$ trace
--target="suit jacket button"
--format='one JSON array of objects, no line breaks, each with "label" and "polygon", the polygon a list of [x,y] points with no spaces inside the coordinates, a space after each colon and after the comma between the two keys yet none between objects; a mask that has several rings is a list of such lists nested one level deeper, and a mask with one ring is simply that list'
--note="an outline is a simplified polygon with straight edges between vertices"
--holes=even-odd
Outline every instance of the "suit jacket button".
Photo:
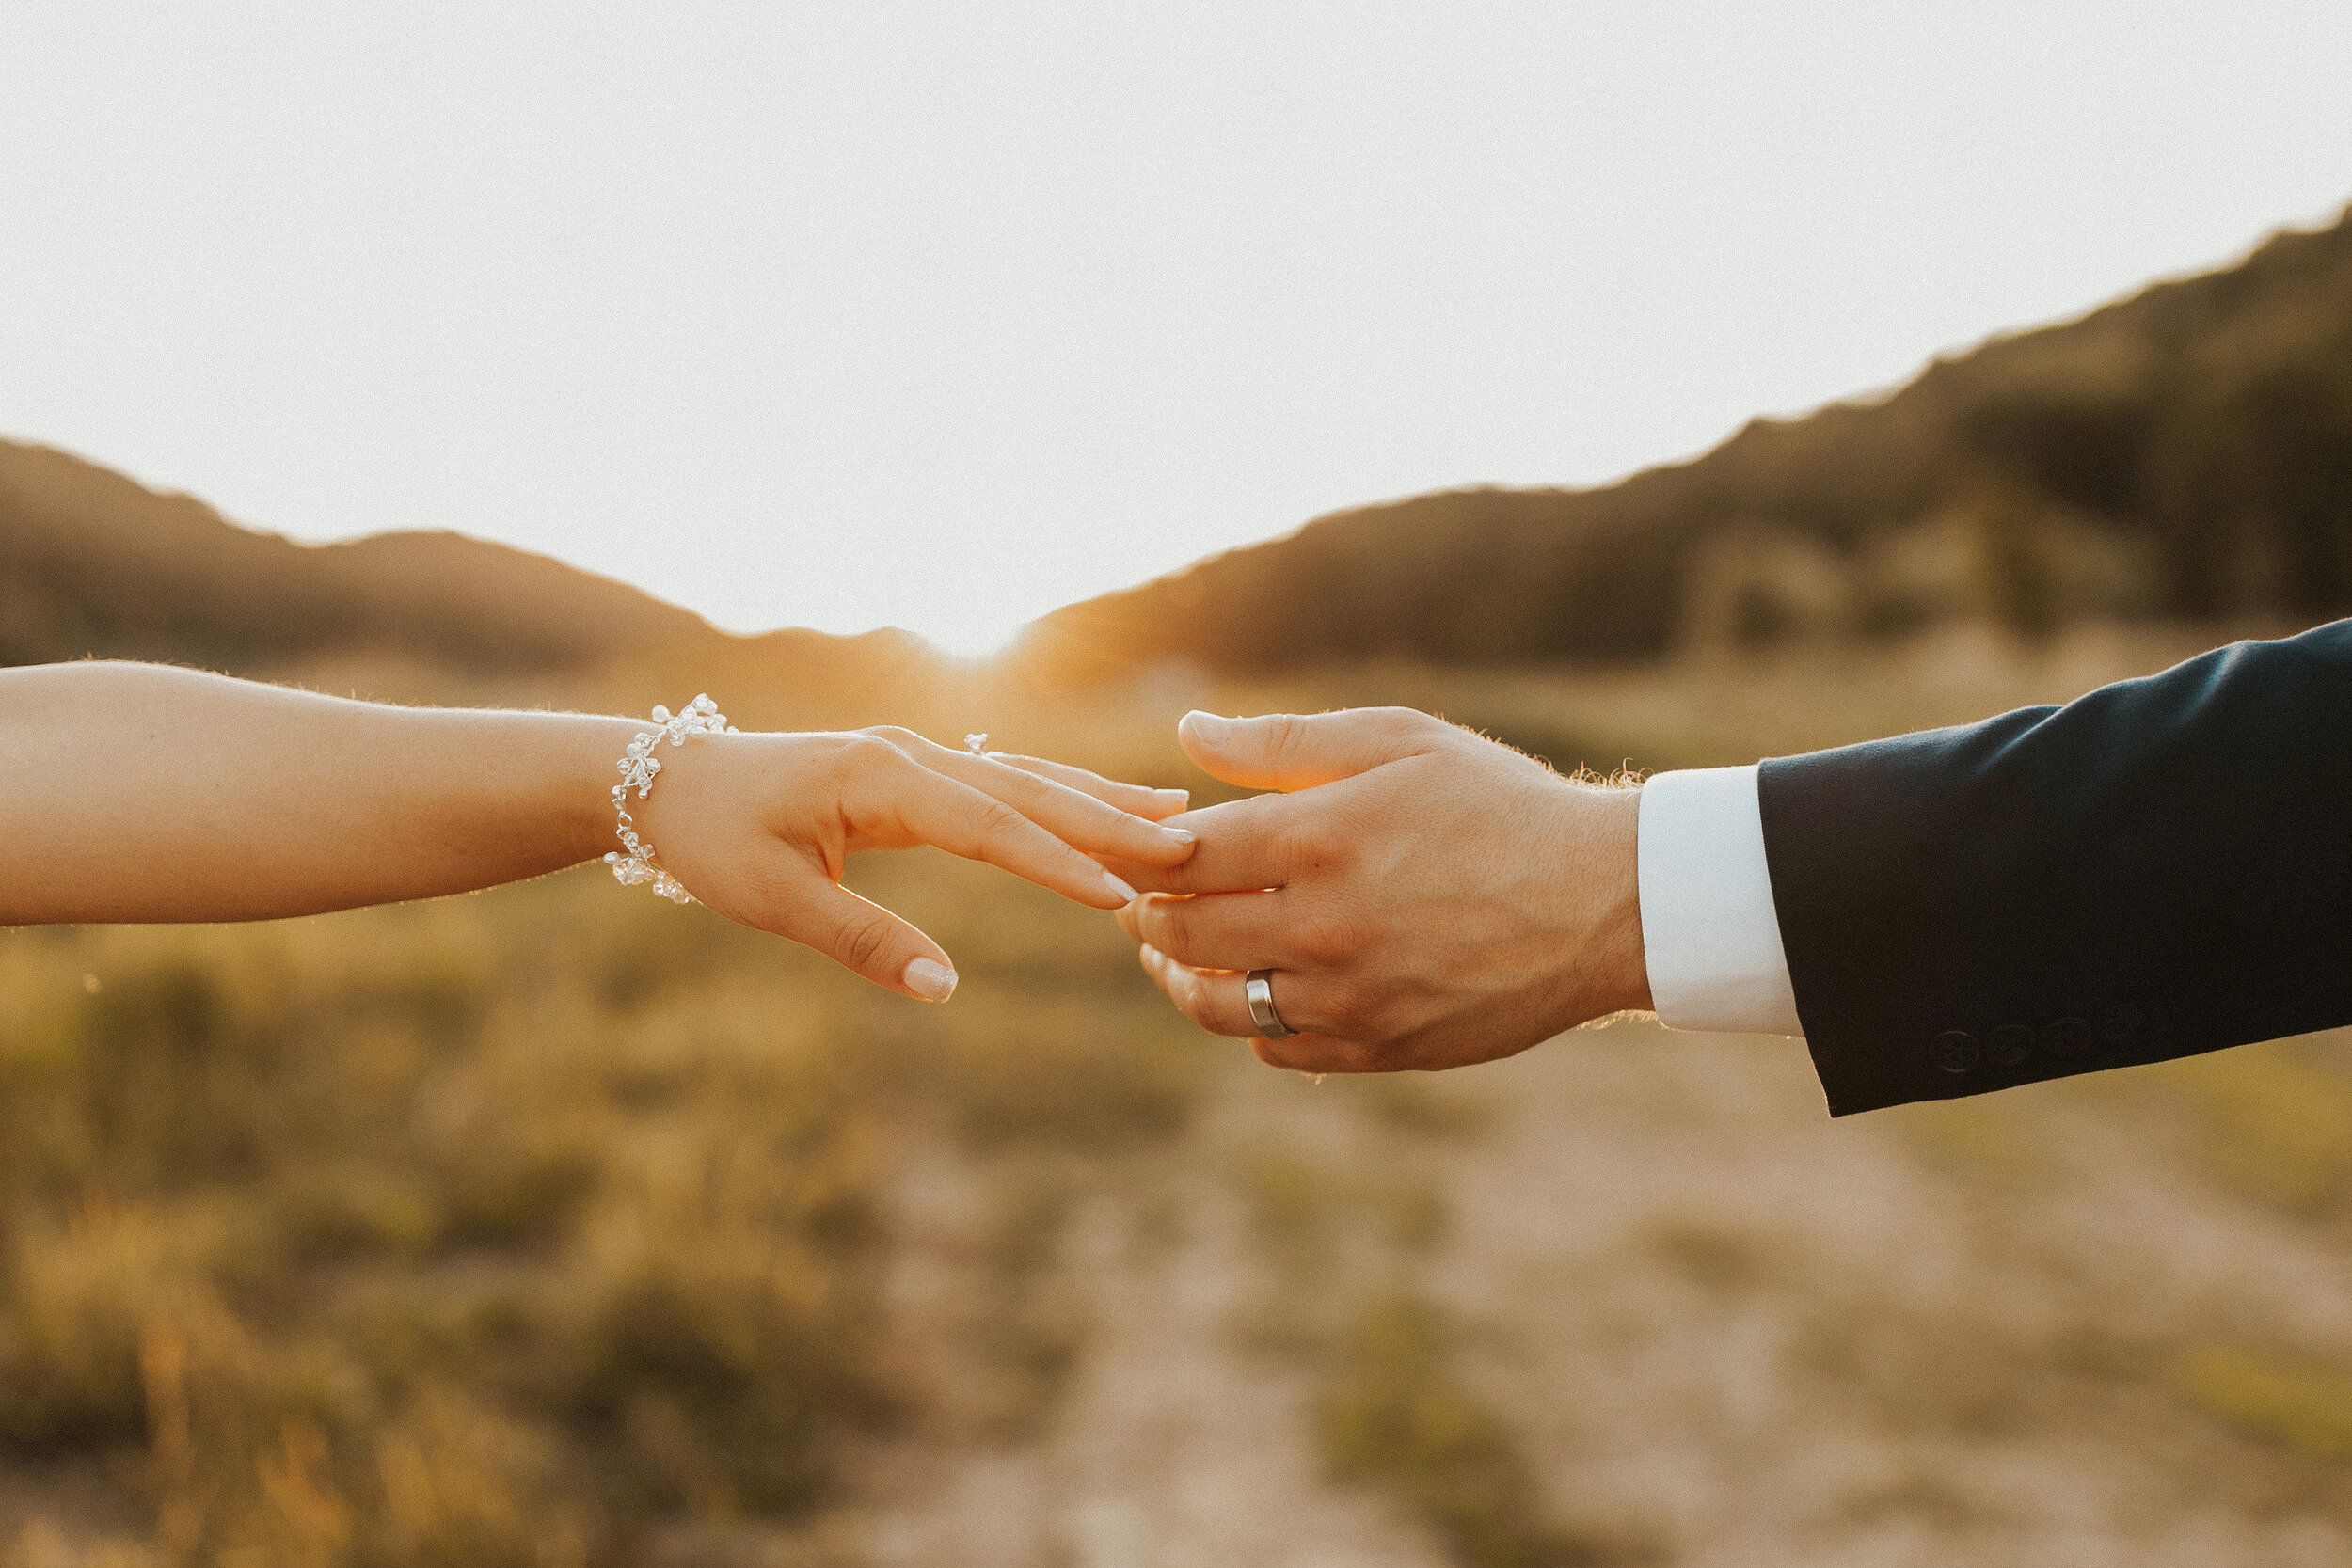
[{"label": "suit jacket button", "polygon": [[2031,1053],[2035,1040],[2035,1031],[2024,1025],[2013,1024],[1996,1028],[1987,1037],[1986,1053],[1993,1062],[2006,1066],[2013,1066],[2023,1061]]},{"label": "suit jacket button", "polygon": [[1956,1074],[1965,1073],[1975,1066],[1980,1051],[1973,1036],[1964,1031],[1953,1030],[1937,1035],[1931,1046],[1931,1054],[1936,1065],[1946,1071]]},{"label": "suit jacket button", "polygon": [[2070,1017],[2057,1020],[2044,1027],[2041,1042],[2043,1050],[2053,1055],[2069,1056],[2087,1048],[2090,1043],[2093,1030],[2087,1020]]}]

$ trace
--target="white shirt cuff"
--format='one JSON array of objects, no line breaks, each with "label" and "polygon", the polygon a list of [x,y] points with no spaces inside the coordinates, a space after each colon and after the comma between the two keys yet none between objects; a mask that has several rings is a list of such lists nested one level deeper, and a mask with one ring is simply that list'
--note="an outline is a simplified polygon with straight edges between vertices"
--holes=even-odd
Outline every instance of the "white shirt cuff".
[{"label": "white shirt cuff", "polygon": [[1648,780],[1641,791],[1637,833],[1637,876],[1645,960],[1653,1004],[1662,1023],[1679,1030],[1802,1035],[1780,935],[1761,828],[1756,766],[1666,772]]}]

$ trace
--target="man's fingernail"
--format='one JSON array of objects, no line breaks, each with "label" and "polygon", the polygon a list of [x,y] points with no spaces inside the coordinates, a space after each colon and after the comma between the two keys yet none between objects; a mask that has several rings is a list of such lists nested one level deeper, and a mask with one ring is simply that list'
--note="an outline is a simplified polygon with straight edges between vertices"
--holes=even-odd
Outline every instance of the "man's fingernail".
[{"label": "man's fingernail", "polygon": [[953,968],[928,958],[916,958],[909,962],[903,974],[903,979],[908,989],[929,1001],[939,1003],[946,1003],[956,989],[959,977]]},{"label": "man's fingernail", "polygon": [[1190,844],[1197,841],[1197,835],[1188,830],[1177,827],[1162,826],[1160,830],[1168,838],[1180,843]]},{"label": "man's fingernail", "polygon": [[1157,787],[1152,792],[1158,795],[1172,798],[1179,801],[1188,801],[1190,793],[1187,788],[1168,787]]},{"label": "man's fingernail", "polygon": [[1115,875],[1105,872],[1104,880],[1109,889],[1121,899],[1122,903],[1131,903],[1138,896],[1136,890]]},{"label": "man's fingernail", "polygon": [[1221,746],[1228,740],[1232,727],[1231,720],[1196,710],[1187,714],[1183,723],[1190,728],[1195,736],[1204,743],[1213,746]]}]

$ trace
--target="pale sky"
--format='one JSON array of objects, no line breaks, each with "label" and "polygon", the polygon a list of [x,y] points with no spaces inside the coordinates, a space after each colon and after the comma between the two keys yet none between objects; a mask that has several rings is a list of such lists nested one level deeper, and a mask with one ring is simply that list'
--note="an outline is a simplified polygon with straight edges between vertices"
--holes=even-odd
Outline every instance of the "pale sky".
[{"label": "pale sky", "polygon": [[13,0],[0,19],[0,433],[62,446],[268,529],[316,541],[394,528],[457,528],[629,579],[737,630],[904,625],[961,652],[999,644],[1026,618],[1347,505],[1466,483],[1592,483],[1705,449],[1747,420],[1900,382],[1938,351],[2081,310],[2154,277],[2230,261],[2276,227],[2327,221],[2352,197],[2352,5],[2030,0],[1775,4],[919,5],[117,4]]}]

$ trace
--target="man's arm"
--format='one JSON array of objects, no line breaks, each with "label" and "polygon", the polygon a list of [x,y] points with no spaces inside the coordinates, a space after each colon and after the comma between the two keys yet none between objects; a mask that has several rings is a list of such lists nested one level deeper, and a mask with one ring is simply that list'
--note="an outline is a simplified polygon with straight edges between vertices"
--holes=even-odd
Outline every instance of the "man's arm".
[{"label": "man's arm", "polygon": [[1757,779],[1763,838],[1798,1012],[1834,1113],[1963,1095],[2056,1076],[2158,1060],[2352,1022],[2352,621],[2278,641],[2233,644],[2154,676],[2107,686],[2062,707],[2025,709],[1979,723],[1763,763]]},{"label": "man's arm", "polygon": [[1233,784],[1283,791],[1178,817],[1201,834],[1200,853],[1174,873],[1132,867],[1131,881],[1160,892],[1121,912],[1153,977],[1204,1028],[1251,1037],[1244,972],[1270,970],[1275,1005],[1298,1037],[1255,1044],[1265,1060],[1317,1072],[1441,1068],[1506,1055],[1602,1012],[1655,1006],[1668,1024],[1781,1034],[1802,1024],[1834,1113],[1957,1095],[2352,1022],[2352,622],[2278,642],[2242,644],[2057,707],[1736,769],[1662,775],[1638,793],[1573,784],[1508,750],[1406,709],[1184,722],[1183,744],[1206,770]]}]

